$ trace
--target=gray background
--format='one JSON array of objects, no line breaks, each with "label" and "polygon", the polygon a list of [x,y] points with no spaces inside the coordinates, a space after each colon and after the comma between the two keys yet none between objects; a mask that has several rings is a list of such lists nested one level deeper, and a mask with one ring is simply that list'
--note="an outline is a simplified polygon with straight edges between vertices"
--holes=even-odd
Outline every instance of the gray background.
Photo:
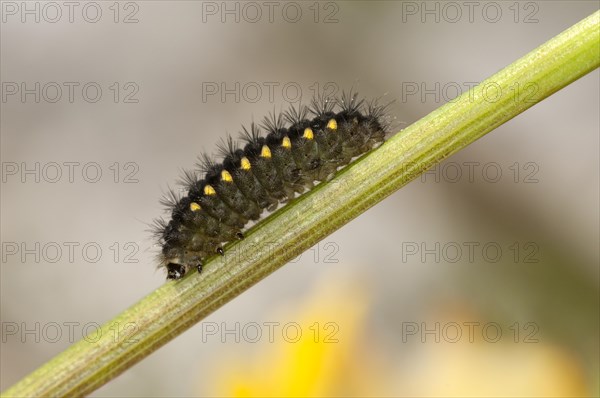
[{"label": "gray background", "polygon": [[[192,168],[199,152],[212,151],[220,138],[274,109],[286,109],[299,86],[305,103],[317,86],[342,90],[354,86],[366,98],[382,96],[395,102],[390,109],[397,130],[419,119],[456,95],[456,90],[482,80],[596,10],[597,1],[494,2],[477,2],[471,21],[464,2],[456,2],[463,14],[445,3],[426,2],[438,15],[412,15],[408,10],[425,7],[423,2],[321,2],[316,23],[313,2],[295,3],[302,12],[299,22],[289,22],[294,10],[277,1],[272,23],[261,1],[262,16],[252,24],[255,9],[237,2],[242,17],[202,13],[216,3],[185,1],[119,2],[116,24],[114,2],[97,2],[102,17],[93,24],[94,7],[82,15],[83,3],[77,5],[70,23],[66,6],[61,6],[63,17],[52,24],[56,11],[33,1],[27,7],[40,7],[40,23],[2,3],[1,74],[4,95],[1,113],[1,155],[4,169],[1,190],[1,322],[0,389],[5,389],[70,345],[66,323],[74,323],[74,341],[82,338],[82,327],[106,322],[165,282],[163,271],[155,271],[155,248],[145,225],[163,212],[157,201],[168,185],[173,186],[181,168]],[[524,386],[564,382],[566,394],[598,393],[599,78],[597,69],[452,157],[424,178],[413,182],[326,239],[320,245],[266,279],[205,320],[232,328],[237,323],[298,322],[305,331],[317,320],[340,324],[338,351],[349,353],[348,362],[379,361],[377,377],[365,375],[382,395],[419,395],[539,393]],[[231,394],[218,383],[230,368],[267,373],[281,365],[268,351],[284,341],[254,343],[204,335],[199,324],[99,390],[94,396],[154,396]],[[414,336],[403,342],[403,325],[410,322],[433,324],[472,321],[499,323],[508,337],[510,324],[532,322],[539,327],[537,344],[505,342],[501,351],[493,343],[465,344],[464,350],[475,350],[485,366],[495,366],[492,378],[472,372],[482,367],[465,353]],[[453,254],[407,255],[406,248],[437,244],[496,243],[504,253],[498,262],[487,261],[478,248],[472,262],[465,251],[456,263]],[[339,289],[340,308],[317,317],[318,302]],[[230,88],[240,83],[240,97],[208,95],[205,87],[224,83]],[[32,249],[38,241],[40,259],[9,254],[6,249],[24,243]],[[6,91],[25,83],[31,88],[40,83],[40,101]],[[83,97],[82,87],[89,82],[103,89],[97,103]],[[362,299],[364,315],[355,323],[345,324],[358,297]],[[39,179],[20,174],[23,164],[31,170],[39,162]],[[93,246],[85,259],[82,249],[87,243],[103,250],[95,263]],[[354,350],[346,338],[350,330],[361,332]],[[349,394],[334,382],[324,395]],[[78,83],[71,103],[64,82]],[[53,82],[62,87],[62,97],[54,103]],[[479,390],[474,380],[480,377],[493,382]],[[537,263],[525,262],[525,255],[535,248]],[[65,162],[76,162],[72,183]],[[88,182],[98,167],[103,172],[97,183]],[[55,183],[55,163],[61,165],[62,176]],[[76,244],[73,262],[65,242]],[[473,376],[452,373],[464,365]],[[59,337],[46,326],[61,324]],[[468,174],[468,162],[475,162],[472,180]],[[352,393],[376,392],[368,386]],[[273,98],[268,95],[267,84],[274,85]],[[422,85],[435,93],[422,96]],[[336,22],[324,23],[331,11]],[[458,382],[455,391],[444,380]],[[16,176],[7,172],[16,164]],[[6,333],[15,325],[18,334]],[[127,15],[138,22],[125,23]],[[124,260],[132,252],[133,263]]]}]

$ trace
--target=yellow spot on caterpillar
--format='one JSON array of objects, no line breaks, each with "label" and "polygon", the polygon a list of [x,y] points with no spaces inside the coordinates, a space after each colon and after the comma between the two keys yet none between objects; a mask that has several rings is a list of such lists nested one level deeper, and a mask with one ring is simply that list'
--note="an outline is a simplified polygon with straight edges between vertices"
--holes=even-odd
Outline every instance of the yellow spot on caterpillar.
[{"label": "yellow spot on caterpillar", "polygon": [[201,206],[197,203],[196,202],[192,202],[191,204],[190,202],[190,209],[193,213],[194,212],[201,210]]},{"label": "yellow spot on caterpillar", "polygon": [[215,195],[216,193],[215,189],[210,185],[206,185],[204,188],[204,194],[208,196]]},{"label": "yellow spot on caterpillar", "polygon": [[292,145],[290,140],[287,136],[283,138],[281,146],[287,149],[290,149]]},{"label": "yellow spot on caterpillar", "polygon": [[241,165],[240,166],[242,170],[250,170],[251,168],[251,164],[247,157],[242,157],[241,161]]},{"label": "yellow spot on caterpillar", "polygon": [[263,145],[260,156],[266,158],[271,158],[271,153],[270,149],[267,145]]},{"label": "yellow spot on caterpillar", "polygon": [[309,140],[312,140],[314,138],[314,134],[311,128],[305,128],[303,135],[303,137]]},{"label": "yellow spot on caterpillar", "polygon": [[334,131],[337,130],[338,124],[337,126],[337,121],[334,119],[330,119],[326,127],[329,129]]},{"label": "yellow spot on caterpillar", "polygon": [[232,182],[233,180],[231,174],[226,170],[222,170],[221,175],[221,180],[225,182]]}]

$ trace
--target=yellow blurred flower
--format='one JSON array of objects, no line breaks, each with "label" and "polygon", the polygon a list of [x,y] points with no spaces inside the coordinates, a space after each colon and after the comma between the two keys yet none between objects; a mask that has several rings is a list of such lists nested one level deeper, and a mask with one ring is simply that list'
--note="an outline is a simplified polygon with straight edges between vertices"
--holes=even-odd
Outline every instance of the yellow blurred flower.
[{"label": "yellow blurred flower", "polygon": [[[328,283],[317,286],[307,301],[289,304],[271,319],[295,321],[302,332],[296,342],[295,331],[289,339],[282,338],[281,327],[272,342],[261,341],[260,345],[241,344],[234,347],[235,351],[221,356],[214,368],[210,395],[233,397],[398,396],[422,397],[523,396],[551,397],[566,396],[589,396],[582,365],[569,349],[542,339],[536,343],[504,341],[490,343],[480,337],[470,341],[466,338],[454,343],[442,340],[422,343],[420,337],[404,343],[398,330],[398,341],[387,341],[388,346],[372,337],[366,323],[372,293],[361,279],[348,284],[336,280],[335,287]],[[467,303],[457,302],[455,308],[448,308],[446,303],[435,301],[430,308],[432,312],[422,316],[432,322],[454,322],[459,324],[483,318],[476,313],[469,311]],[[398,328],[391,319],[388,324],[382,323],[381,327]],[[250,348],[256,348],[254,355],[250,355]]]},{"label": "yellow blurred flower", "polygon": [[381,382],[377,377],[377,368],[375,354],[361,346],[364,341],[363,328],[370,298],[364,287],[357,283],[336,283],[335,287],[330,284],[317,287],[307,302],[294,305],[285,309],[285,316],[281,315],[276,319],[290,318],[301,326],[302,335],[297,342],[288,342],[278,337],[275,342],[263,346],[259,357],[253,359],[239,355],[234,356],[230,355],[218,372],[216,383],[215,394],[221,396],[248,397],[278,396],[291,397],[371,395],[380,390]]},{"label": "yellow blurred flower", "polygon": [[559,347],[543,343],[521,345],[508,343],[493,344],[481,342],[452,344],[448,343],[428,344],[419,354],[419,360],[414,363],[413,369],[405,369],[398,379],[404,396],[442,397],[578,397],[589,396],[581,366],[569,353]]}]

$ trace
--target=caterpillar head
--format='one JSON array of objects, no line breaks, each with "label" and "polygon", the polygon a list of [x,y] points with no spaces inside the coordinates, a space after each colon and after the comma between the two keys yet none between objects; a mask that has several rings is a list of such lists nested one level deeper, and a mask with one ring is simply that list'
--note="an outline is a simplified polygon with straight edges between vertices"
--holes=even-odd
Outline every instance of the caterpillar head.
[{"label": "caterpillar head", "polygon": [[173,258],[165,260],[167,272],[167,280],[178,280],[184,277],[189,270],[195,268],[197,269],[198,273],[201,273],[203,268],[203,263],[199,260],[197,256],[194,256],[189,259],[191,261],[182,261],[178,258]]},{"label": "caterpillar head", "polygon": [[188,268],[184,265],[172,262],[170,262],[166,265],[167,271],[167,279],[171,280],[177,280],[182,278],[185,274]]}]

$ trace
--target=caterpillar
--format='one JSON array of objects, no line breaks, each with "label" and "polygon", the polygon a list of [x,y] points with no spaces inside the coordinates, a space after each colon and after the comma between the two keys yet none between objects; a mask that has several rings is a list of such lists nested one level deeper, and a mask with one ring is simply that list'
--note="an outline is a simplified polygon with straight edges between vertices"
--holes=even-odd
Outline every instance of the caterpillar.
[{"label": "caterpillar", "polygon": [[[380,145],[385,139],[389,126],[386,115],[388,104],[380,105],[377,100],[367,102],[350,91],[335,99],[315,95],[308,106],[299,105],[279,114],[271,113],[258,125],[252,122],[248,128],[242,126],[241,141],[245,146],[241,147],[229,136],[217,145],[222,160],[219,164],[206,154],[200,156],[199,169],[195,171],[184,171],[181,181],[188,193],[180,198],[170,189],[161,202],[171,214],[171,221],[155,220],[154,232],[162,248],[159,258],[159,267],[166,267],[167,279],[181,279],[191,268],[201,272],[205,260],[216,254],[224,255],[223,245],[235,239],[243,239],[243,229],[250,221],[259,219],[264,210],[273,211],[277,206],[314,187],[316,183],[331,179],[340,168],[349,164],[351,160]],[[263,137],[261,129],[267,132]]]}]

